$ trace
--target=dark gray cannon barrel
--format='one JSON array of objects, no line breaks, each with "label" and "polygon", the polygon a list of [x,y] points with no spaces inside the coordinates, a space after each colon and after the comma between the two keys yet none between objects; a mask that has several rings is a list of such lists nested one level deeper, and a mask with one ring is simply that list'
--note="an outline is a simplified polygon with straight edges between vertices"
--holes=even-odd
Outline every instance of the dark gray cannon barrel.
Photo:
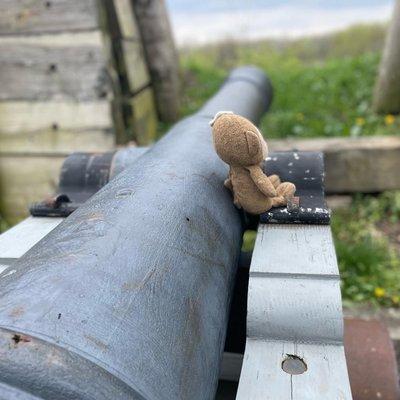
[{"label": "dark gray cannon barrel", "polygon": [[19,399],[174,399],[204,400],[213,398],[216,386],[220,359],[224,343],[232,284],[241,246],[242,230],[240,217],[223,182],[227,174],[227,167],[216,155],[213,148],[209,120],[218,110],[231,110],[257,122],[268,106],[271,95],[270,83],[262,72],[251,66],[234,71],[216,95],[196,114],[175,125],[166,136],[98,192],[25,255],[14,272],[2,277],[0,285],[0,398]]}]

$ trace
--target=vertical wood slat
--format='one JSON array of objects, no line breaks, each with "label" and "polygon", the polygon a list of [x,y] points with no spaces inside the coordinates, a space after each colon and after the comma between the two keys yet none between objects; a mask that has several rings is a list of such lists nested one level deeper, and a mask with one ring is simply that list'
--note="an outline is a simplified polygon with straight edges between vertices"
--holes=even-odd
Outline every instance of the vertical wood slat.
[{"label": "vertical wood slat", "polygon": [[107,46],[111,61],[110,66],[114,89],[115,98],[113,102],[113,116],[116,129],[117,143],[122,144],[132,140],[140,144],[147,144],[154,140],[157,128],[153,90],[144,55],[141,41],[138,31],[136,18],[129,0],[115,0],[113,1],[100,3],[100,19],[106,36]]},{"label": "vertical wood slat", "polygon": [[161,120],[167,122],[173,122],[178,118],[180,98],[179,89],[179,64],[178,55],[175,47],[170,24],[168,14],[164,0],[140,1],[142,0],[131,0],[137,20],[151,79],[154,89],[155,98],[158,114]]}]

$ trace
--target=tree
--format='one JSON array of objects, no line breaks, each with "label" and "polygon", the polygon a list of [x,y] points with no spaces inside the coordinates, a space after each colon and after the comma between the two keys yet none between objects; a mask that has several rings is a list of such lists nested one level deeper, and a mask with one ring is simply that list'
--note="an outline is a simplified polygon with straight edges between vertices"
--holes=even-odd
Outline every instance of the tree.
[{"label": "tree", "polygon": [[377,81],[375,88],[373,107],[375,111],[379,113],[396,114],[400,113],[400,0],[397,0],[394,11],[392,20],[387,35]]}]

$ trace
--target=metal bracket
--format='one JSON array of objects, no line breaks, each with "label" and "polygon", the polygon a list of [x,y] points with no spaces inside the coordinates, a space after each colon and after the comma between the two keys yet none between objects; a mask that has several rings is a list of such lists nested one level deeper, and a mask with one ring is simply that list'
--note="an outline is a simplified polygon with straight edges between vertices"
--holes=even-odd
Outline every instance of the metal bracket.
[{"label": "metal bracket", "polygon": [[110,171],[112,162],[115,152],[99,153],[82,153],[78,152],[70,155],[64,162],[61,169],[58,189],[55,195],[40,202],[30,206],[30,212],[32,216],[49,217],[67,217],[94,194],[109,181]]},{"label": "metal bracket", "polygon": [[330,222],[330,213],[325,201],[324,192],[324,166],[323,153],[317,152],[277,152],[268,157],[263,167],[264,172],[268,175],[276,174],[280,177],[282,181],[288,181],[296,184],[296,197],[290,200],[287,207],[281,207],[273,208],[267,212],[260,215],[260,223],[290,224],[297,223],[297,224],[328,225]]}]

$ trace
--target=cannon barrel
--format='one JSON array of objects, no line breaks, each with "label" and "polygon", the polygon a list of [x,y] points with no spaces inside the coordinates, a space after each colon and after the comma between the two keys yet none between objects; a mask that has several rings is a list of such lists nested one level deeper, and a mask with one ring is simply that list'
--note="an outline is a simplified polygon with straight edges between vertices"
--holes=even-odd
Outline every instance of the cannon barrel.
[{"label": "cannon barrel", "polygon": [[218,110],[231,110],[248,118],[256,123],[269,105],[272,94],[270,83],[264,74],[254,67],[243,67],[232,72],[219,91],[196,114],[179,122],[157,143],[100,190],[20,259],[15,268],[0,281],[0,398],[15,399],[184,399],[199,400],[212,399],[216,388],[220,360],[223,349],[232,287],[242,240],[241,219],[223,182],[227,174],[227,167],[214,152],[209,121]]}]

